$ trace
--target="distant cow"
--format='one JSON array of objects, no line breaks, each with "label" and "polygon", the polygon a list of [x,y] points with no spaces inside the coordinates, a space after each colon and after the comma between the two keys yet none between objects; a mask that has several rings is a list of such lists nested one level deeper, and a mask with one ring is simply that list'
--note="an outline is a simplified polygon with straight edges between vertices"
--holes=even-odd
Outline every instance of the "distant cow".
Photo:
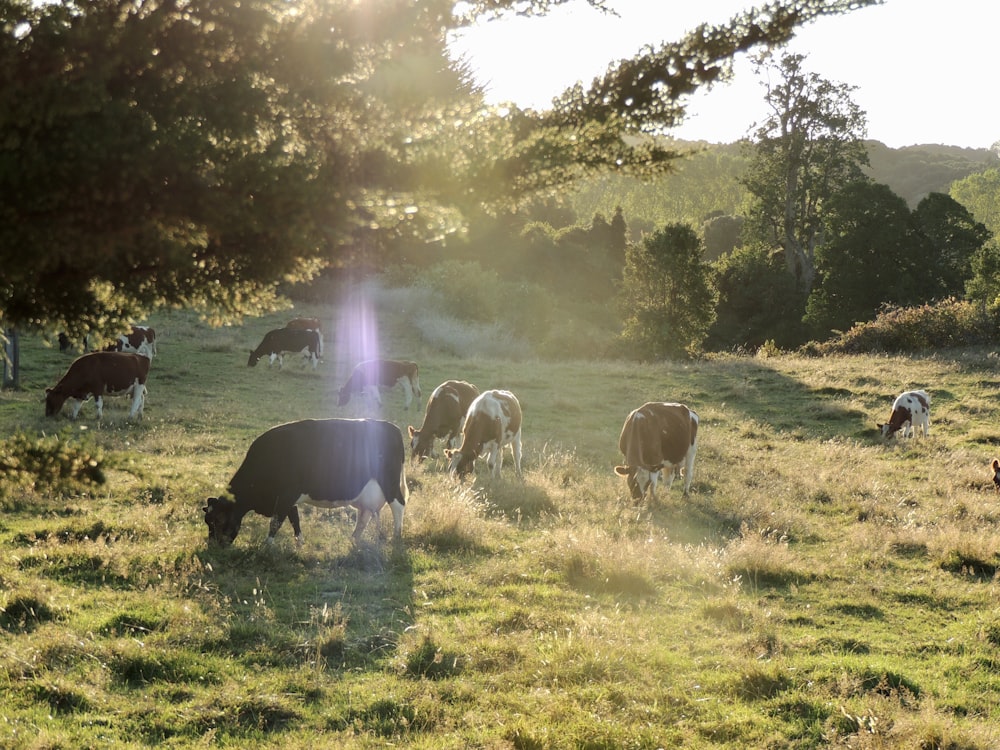
[{"label": "distant cow", "polygon": [[247,367],[254,367],[262,356],[269,356],[269,366],[273,365],[276,358],[279,363],[279,370],[283,365],[283,353],[288,352],[295,353],[305,350],[305,357],[312,362],[313,369],[316,369],[321,351],[321,336],[318,330],[310,329],[295,329],[283,328],[272,330],[266,333],[258,347],[250,352]]},{"label": "distant cow", "polygon": [[399,428],[389,422],[378,420],[322,419],[291,422],[271,428],[252,441],[242,464],[229,482],[229,490],[234,499],[211,497],[203,509],[210,538],[224,545],[232,544],[239,532],[243,518],[250,510],[271,519],[267,542],[271,543],[287,515],[298,543],[302,540],[297,504],[301,502],[324,508],[351,506],[358,510],[353,539],[358,542],[371,518],[377,518],[382,507],[388,503],[393,512],[395,537],[401,537],[404,507],[408,496],[403,439]]},{"label": "distant cow", "polygon": [[141,417],[145,400],[147,378],[150,366],[150,358],[132,353],[110,352],[92,352],[79,357],[72,362],[67,371],[54,387],[46,389],[46,417],[58,414],[67,400],[75,400],[71,418],[76,419],[84,402],[91,397],[95,398],[98,421],[103,417],[103,396],[122,395],[132,395],[130,418]]},{"label": "distant cow", "polygon": [[463,420],[472,402],[480,393],[477,387],[465,381],[449,380],[440,384],[432,393],[428,400],[422,425],[418,430],[412,426],[408,427],[412,460],[417,461],[433,454],[434,441],[439,438],[445,438],[447,447],[455,448],[462,429]]},{"label": "distant cow", "polygon": [[445,449],[445,454],[449,461],[449,472],[460,478],[471,471],[478,456],[488,452],[487,462],[492,476],[499,477],[503,459],[502,448],[510,444],[517,476],[521,476],[522,436],[522,413],[520,405],[513,393],[505,390],[489,390],[484,392],[473,401],[468,410],[463,428],[462,445],[456,449]]},{"label": "distant cow", "polygon": [[323,356],[323,338],[319,318],[313,317],[297,317],[288,321],[285,326],[286,329],[292,329],[315,330],[320,334],[319,339],[319,356]]},{"label": "distant cow", "polygon": [[994,459],[991,465],[992,471],[992,475],[994,486],[996,491],[1000,492],[1000,460]]},{"label": "distant cow", "polygon": [[398,384],[402,386],[405,396],[405,406],[408,410],[415,395],[419,406],[421,395],[419,380],[419,369],[416,362],[384,359],[375,359],[359,363],[352,372],[348,380],[339,392],[338,405],[345,406],[354,394],[368,395],[381,406],[380,390],[391,388]]},{"label": "distant cow", "polygon": [[156,336],[155,331],[152,327],[132,325],[129,333],[120,335],[116,340],[105,347],[104,351],[113,351],[138,354],[151,359],[157,353],[156,346]]},{"label": "distant cow", "polygon": [[895,399],[888,423],[877,425],[883,439],[889,439],[902,429],[902,437],[914,437],[914,427],[919,427],[924,437],[929,435],[929,417],[930,397],[924,390],[913,390],[902,393]]},{"label": "distant cow", "polygon": [[663,478],[663,472],[668,471],[668,492],[672,484],[675,472],[683,467],[685,496],[689,493],[693,475],[693,467],[697,446],[699,417],[692,409],[680,403],[648,402],[630,413],[626,419],[620,435],[619,447],[625,458],[624,464],[615,467],[615,473],[625,478],[632,498],[637,501],[642,499],[649,490],[650,500],[655,500],[658,482]]}]

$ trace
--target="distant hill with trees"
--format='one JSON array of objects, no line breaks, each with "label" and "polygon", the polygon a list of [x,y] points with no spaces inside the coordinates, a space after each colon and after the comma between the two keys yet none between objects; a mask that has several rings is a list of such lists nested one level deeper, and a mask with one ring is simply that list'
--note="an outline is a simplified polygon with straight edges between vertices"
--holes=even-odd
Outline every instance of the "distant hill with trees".
[{"label": "distant hill with trees", "polygon": [[[581,224],[587,224],[596,213],[610,218],[620,205],[629,226],[629,239],[636,242],[642,233],[648,233],[673,222],[687,222],[699,226],[712,217],[742,213],[745,191],[738,181],[746,169],[747,159],[741,143],[715,144],[699,141],[672,141],[670,147],[693,153],[690,157],[679,161],[675,172],[647,180],[610,174],[583,182],[569,200],[571,210]],[[877,140],[866,140],[870,165],[864,168],[864,173],[876,182],[886,184],[912,208],[931,192],[949,192],[951,183],[1000,164],[1000,155],[993,150],[929,144],[892,148]]]},{"label": "distant hill with trees", "polygon": [[931,192],[947,193],[952,183],[975,173],[1000,165],[1000,154],[990,149],[976,149],[932,144],[916,145],[893,149],[878,141],[870,140],[866,142],[871,166],[865,170],[874,181],[887,185],[913,208]]}]

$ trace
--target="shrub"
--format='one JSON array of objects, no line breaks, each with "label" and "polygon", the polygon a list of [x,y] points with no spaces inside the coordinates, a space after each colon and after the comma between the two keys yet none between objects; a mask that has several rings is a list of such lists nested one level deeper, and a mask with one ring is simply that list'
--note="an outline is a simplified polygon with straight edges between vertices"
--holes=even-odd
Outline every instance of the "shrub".
[{"label": "shrub", "polygon": [[887,307],[872,321],[860,323],[830,341],[808,347],[808,351],[819,354],[885,352],[916,352],[937,349],[988,344],[996,340],[998,331],[996,318],[984,309],[970,302],[950,298],[939,302],[913,307]]}]

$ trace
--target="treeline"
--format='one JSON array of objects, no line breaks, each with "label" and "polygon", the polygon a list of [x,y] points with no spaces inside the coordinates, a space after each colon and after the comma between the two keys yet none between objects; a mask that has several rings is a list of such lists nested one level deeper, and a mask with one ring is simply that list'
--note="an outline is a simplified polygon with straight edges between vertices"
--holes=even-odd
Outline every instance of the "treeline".
[{"label": "treeline", "polygon": [[[435,245],[400,245],[389,254],[441,296],[452,290],[449,315],[480,323],[484,311],[528,339],[537,350],[551,356],[635,355],[643,357],[682,356],[700,351],[756,350],[764,345],[787,348],[832,341],[856,324],[866,325],[892,310],[887,321],[914,320],[897,312],[902,307],[944,304],[949,311],[962,300],[975,298],[981,311],[1000,296],[1000,280],[992,278],[995,227],[977,222],[975,204],[989,204],[992,195],[982,176],[996,173],[997,156],[989,151],[930,146],[893,149],[869,141],[870,178],[841,191],[829,205],[827,247],[818,254],[818,284],[809,296],[796,287],[780,252],[763,242],[744,242],[742,210],[746,199],[740,177],[747,162],[741,145],[703,145],[672,174],[648,182],[612,175],[589,181],[570,197],[542,199],[500,216],[479,215],[464,234]],[[990,316],[977,315],[976,341],[985,338]],[[947,192],[955,183],[971,207],[969,211]],[[914,339],[893,338],[878,327],[882,344]]]}]

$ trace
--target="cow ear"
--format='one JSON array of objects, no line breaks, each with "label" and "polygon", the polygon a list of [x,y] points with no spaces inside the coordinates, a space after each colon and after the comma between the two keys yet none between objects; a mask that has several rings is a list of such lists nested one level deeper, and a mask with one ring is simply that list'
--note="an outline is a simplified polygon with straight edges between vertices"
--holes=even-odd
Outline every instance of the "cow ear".
[{"label": "cow ear", "polygon": [[629,476],[629,467],[620,465],[614,466],[614,472],[618,475],[624,477]]}]

